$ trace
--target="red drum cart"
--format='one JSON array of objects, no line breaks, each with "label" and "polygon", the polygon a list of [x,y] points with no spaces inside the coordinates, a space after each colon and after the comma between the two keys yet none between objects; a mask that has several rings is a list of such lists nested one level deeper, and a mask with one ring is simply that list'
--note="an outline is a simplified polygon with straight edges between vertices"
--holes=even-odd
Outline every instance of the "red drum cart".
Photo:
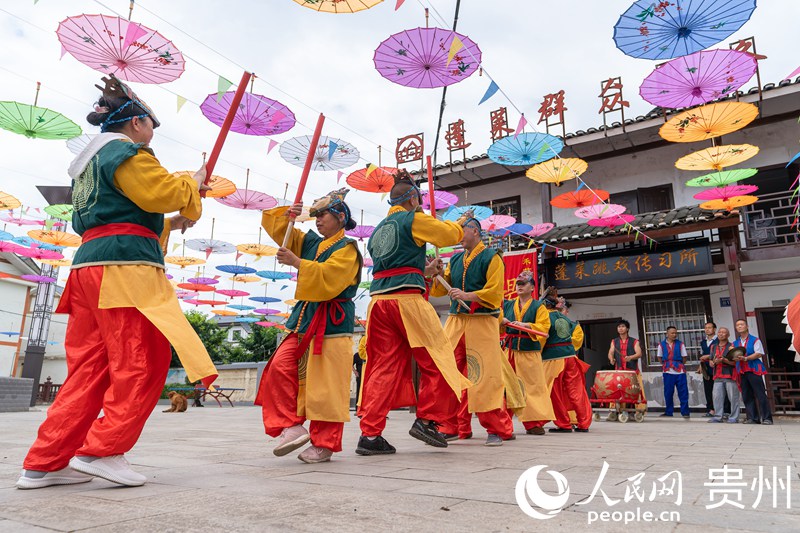
[{"label": "red drum cart", "polygon": [[[622,370],[612,370],[608,371],[598,371],[595,376],[595,380],[591,390],[590,404],[594,407],[610,409],[606,420],[626,423],[632,415],[636,422],[643,422],[647,409],[647,404],[640,375],[636,371]],[[595,409],[593,415],[595,421],[600,419],[600,413]]]}]

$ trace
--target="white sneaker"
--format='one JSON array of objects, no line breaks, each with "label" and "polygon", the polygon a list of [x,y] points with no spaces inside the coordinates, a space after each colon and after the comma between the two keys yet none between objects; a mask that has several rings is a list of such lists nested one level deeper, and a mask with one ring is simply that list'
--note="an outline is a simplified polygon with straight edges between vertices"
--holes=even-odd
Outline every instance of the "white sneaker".
[{"label": "white sneaker", "polygon": [[44,473],[44,472],[29,470],[23,470],[16,483],[16,487],[20,489],[34,489],[57,485],[64,485],[84,483],[91,481],[93,477],[76,471],[68,466],[60,470]]},{"label": "white sneaker", "polygon": [[75,457],[70,460],[70,467],[75,470],[82,473],[102,478],[112,482],[127,486],[141,486],[147,481],[147,477],[134,471],[130,468],[130,464],[123,455],[117,455],[106,457]]}]

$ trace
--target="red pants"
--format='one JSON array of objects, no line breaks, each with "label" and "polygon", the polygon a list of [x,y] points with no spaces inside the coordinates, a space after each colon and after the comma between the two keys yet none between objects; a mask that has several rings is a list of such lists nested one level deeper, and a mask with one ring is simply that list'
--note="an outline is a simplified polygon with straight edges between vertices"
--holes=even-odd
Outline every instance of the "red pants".
[{"label": "red pants", "polygon": [[[387,415],[391,409],[417,404],[417,418],[439,422],[447,419],[457,407],[458,399],[444,378],[425,347],[413,348],[409,344],[397,301],[386,299],[373,302],[368,324],[367,341],[367,359],[364,368],[360,413],[361,417],[360,426],[364,436],[379,436],[385,428]],[[411,378],[411,357],[416,361],[420,374],[419,394],[415,401]]]},{"label": "red pants", "polygon": [[[440,431],[447,434],[458,434],[460,438],[465,438],[472,434],[471,421],[471,414],[468,409],[468,390],[464,390],[462,395],[460,403],[451,415],[441,424]],[[476,413],[479,423],[486,429],[488,434],[495,434],[507,441],[513,434],[513,422],[507,410],[502,407],[491,411]],[[454,351],[458,369],[467,377],[467,363],[465,337],[463,334]]]},{"label": "red pants", "polygon": [[554,422],[557,427],[570,430],[573,426],[570,422],[569,410],[575,411],[577,422],[577,427],[581,429],[588,429],[592,421],[592,410],[585,387],[585,375],[577,357],[567,357],[565,361],[564,369],[555,380],[551,394],[551,398],[556,419]]},{"label": "red pants", "polygon": [[[297,415],[297,402],[299,385],[297,348],[300,340],[296,334],[290,334],[283,341],[273,355],[262,377],[261,396],[263,420],[266,434],[277,438],[285,428],[304,424],[305,418]],[[336,452],[342,451],[343,422],[331,422],[311,420],[309,429],[312,445]]]},{"label": "red pants", "polygon": [[[170,344],[161,332],[135,308],[97,309],[104,267],[96,266],[71,271],[65,296],[70,309],[65,341],[68,375],[38,432],[38,436],[25,458],[23,467],[30,470],[53,471],[64,468],[73,456],[112,456],[126,453],[134,446],[163,389],[171,359]],[[98,418],[101,408],[104,415]]]}]

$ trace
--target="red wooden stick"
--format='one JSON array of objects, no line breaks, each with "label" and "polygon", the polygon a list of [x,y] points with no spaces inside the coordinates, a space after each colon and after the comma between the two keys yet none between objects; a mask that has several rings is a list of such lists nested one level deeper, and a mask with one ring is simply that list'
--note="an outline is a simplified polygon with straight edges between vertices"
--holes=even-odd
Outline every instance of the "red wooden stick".
[{"label": "red wooden stick", "polygon": [[431,216],[436,217],[436,210],[435,205],[434,190],[433,173],[431,156],[426,156],[427,175],[429,196],[430,212]]},{"label": "red wooden stick", "polygon": [[[293,205],[302,202],[302,198],[304,191],[311,169],[314,160],[314,156],[319,142],[325,118],[323,114],[320,113],[309,149]],[[287,247],[295,220],[295,214],[290,216],[290,221],[286,231],[283,243],[283,247]]]},{"label": "red wooden stick", "polygon": [[507,323],[506,326],[531,334],[542,337],[548,337],[548,334],[535,330],[529,328],[516,325],[512,323]]},{"label": "red wooden stick", "polygon": [[[217,139],[206,164],[206,171],[207,177],[205,183],[208,184],[210,180],[215,166],[226,138],[239,107],[248,83],[252,75],[250,72],[245,71],[243,74],[233,98],[228,112],[219,132]],[[201,197],[206,197],[206,191],[201,191]]]},{"label": "red wooden stick", "polygon": [[538,253],[535,248],[533,251],[533,275],[534,287],[533,298],[539,300],[539,288],[538,265]]}]

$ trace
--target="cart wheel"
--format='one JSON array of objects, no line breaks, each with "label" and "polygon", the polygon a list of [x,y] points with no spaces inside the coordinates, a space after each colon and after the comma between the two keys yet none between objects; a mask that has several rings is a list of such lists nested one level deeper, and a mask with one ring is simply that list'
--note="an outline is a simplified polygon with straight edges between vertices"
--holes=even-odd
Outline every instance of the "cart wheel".
[{"label": "cart wheel", "polygon": [[595,421],[599,421],[601,417],[599,413],[597,412],[593,412],[593,420]]},{"label": "cart wheel", "polygon": [[627,412],[623,412],[618,414],[618,421],[622,423],[626,423],[628,421],[629,417],[628,413]]},{"label": "cart wheel", "polygon": [[645,413],[641,411],[636,411],[634,414],[634,418],[635,422],[639,423],[643,422],[645,417]]},{"label": "cart wheel", "polygon": [[614,422],[618,420],[618,413],[615,411],[610,411],[606,419],[606,420],[610,422]]}]

